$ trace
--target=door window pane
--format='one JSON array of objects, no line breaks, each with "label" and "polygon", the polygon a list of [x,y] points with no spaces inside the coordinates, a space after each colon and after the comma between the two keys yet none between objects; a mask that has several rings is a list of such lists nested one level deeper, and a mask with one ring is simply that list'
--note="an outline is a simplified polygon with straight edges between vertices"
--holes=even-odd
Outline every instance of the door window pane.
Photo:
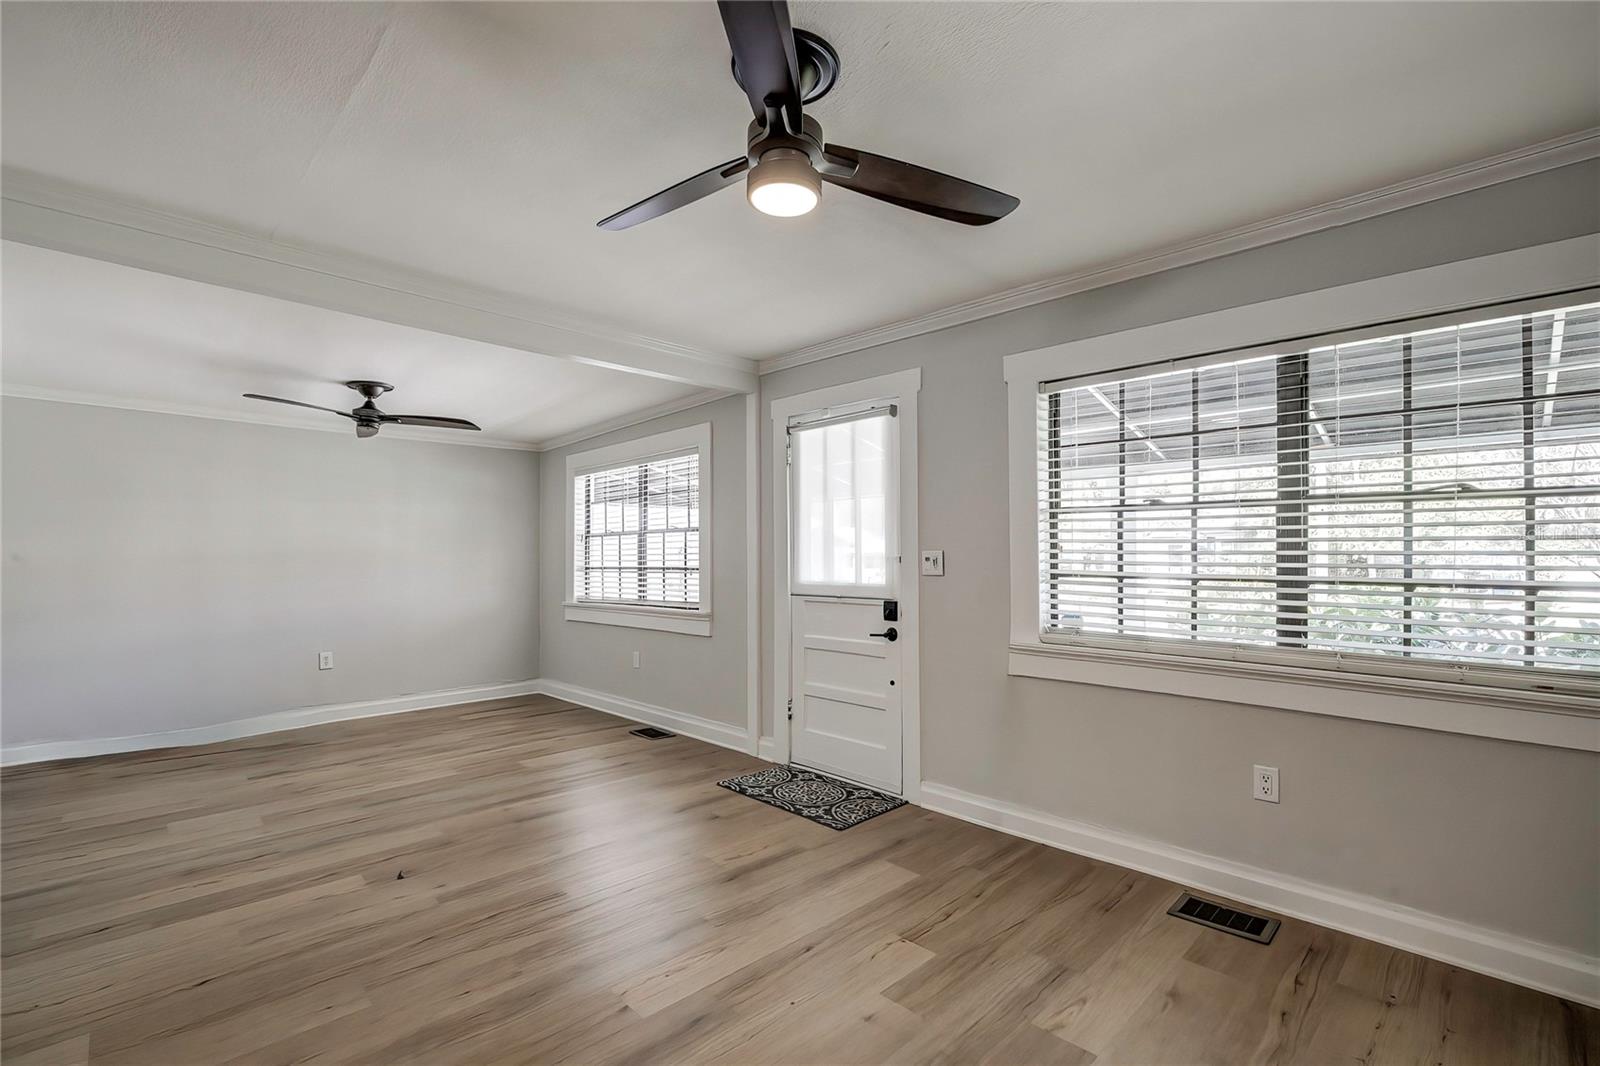
[{"label": "door window pane", "polygon": [[791,432],[791,477],[795,515],[794,558],[795,579],[801,584],[885,587],[888,583],[888,516],[890,415],[883,414]]}]

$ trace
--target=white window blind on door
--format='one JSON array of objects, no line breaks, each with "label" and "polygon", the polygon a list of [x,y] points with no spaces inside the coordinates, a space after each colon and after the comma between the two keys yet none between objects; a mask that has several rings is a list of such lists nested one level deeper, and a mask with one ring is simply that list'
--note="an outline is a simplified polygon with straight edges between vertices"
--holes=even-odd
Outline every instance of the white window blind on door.
[{"label": "white window blind on door", "polygon": [[1042,384],[1039,399],[1040,616],[1044,639],[1155,642],[1169,650],[1400,673],[1440,671],[1482,682],[1545,687],[1553,679],[1600,677],[1600,305],[1585,305],[1242,359],[1088,384]]},{"label": "white window blind on door", "polygon": [[892,416],[884,412],[812,427],[796,426],[790,430],[791,473],[794,495],[794,577],[798,584],[880,588],[888,586],[889,504],[890,476],[889,451]]},{"label": "white window blind on door", "polygon": [[573,488],[574,542],[574,592],[576,601],[694,608],[700,605],[700,466],[698,453],[692,452],[575,475]]}]

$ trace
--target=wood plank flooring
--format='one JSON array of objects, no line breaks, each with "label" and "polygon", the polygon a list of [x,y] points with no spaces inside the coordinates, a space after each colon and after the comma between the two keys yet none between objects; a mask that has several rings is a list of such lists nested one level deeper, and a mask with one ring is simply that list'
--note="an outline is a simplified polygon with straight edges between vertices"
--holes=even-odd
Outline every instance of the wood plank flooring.
[{"label": "wood plank flooring", "polygon": [[760,766],[755,759],[684,738],[651,742],[628,736],[632,723],[540,696],[330,725],[232,743],[6,770],[0,778],[0,1051],[6,1063],[583,1062],[848,1063],[1600,1063],[1596,1011],[1291,919],[1267,948],[1165,916],[1177,886],[909,807],[838,833],[716,787],[719,778]]}]

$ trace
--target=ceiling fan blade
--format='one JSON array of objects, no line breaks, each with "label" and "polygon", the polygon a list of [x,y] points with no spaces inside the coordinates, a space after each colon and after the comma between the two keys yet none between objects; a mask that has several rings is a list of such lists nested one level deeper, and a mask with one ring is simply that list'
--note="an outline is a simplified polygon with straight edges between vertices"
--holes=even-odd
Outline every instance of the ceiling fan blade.
[{"label": "ceiling fan blade", "polygon": [[391,424],[479,431],[480,427],[469,421],[455,418],[411,415],[395,415],[383,414],[377,420],[384,424]]},{"label": "ceiling fan blade", "polygon": [[764,118],[768,104],[789,110],[792,129],[799,129],[800,85],[799,65],[786,0],[719,0],[719,7],[731,49],[738,83],[744,88],[755,115]]},{"label": "ceiling fan blade", "polygon": [[598,228],[616,231],[628,228],[691,203],[730,184],[748,169],[748,158],[741,157],[705,171],[657,193],[597,223]]},{"label": "ceiling fan blade", "polygon": [[355,418],[349,412],[323,407],[289,399],[256,394],[247,394],[243,397],[306,408],[335,414],[347,418]]},{"label": "ceiling fan blade", "polygon": [[968,225],[986,225],[1003,217],[1019,205],[1018,198],[968,181],[901,161],[838,145],[828,144],[825,148],[826,155],[855,164],[856,170],[849,176],[842,176],[819,167],[823,180],[865,195],[912,210]]}]

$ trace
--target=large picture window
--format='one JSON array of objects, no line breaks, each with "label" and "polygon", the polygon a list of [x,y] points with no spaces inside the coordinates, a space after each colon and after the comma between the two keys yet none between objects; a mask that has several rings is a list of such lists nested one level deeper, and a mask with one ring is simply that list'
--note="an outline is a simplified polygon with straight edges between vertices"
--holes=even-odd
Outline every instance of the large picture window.
[{"label": "large picture window", "polygon": [[1600,675],[1600,304],[1586,304],[1336,343],[1288,346],[1280,353],[1172,364],[1158,372],[1044,382],[1038,393],[1039,622],[1044,641],[1133,640],[1178,650],[1334,660],[1361,656],[1376,664],[1445,664],[1475,680]]}]

